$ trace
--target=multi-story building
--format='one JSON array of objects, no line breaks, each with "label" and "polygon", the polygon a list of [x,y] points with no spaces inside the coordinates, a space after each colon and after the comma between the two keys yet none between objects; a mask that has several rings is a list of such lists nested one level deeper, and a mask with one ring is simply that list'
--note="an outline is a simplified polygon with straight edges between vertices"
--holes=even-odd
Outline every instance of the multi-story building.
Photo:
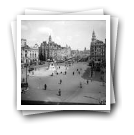
[{"label": "multi-story building", "polygon": [[95,32],[93,30],[92,36],[90,48],[90,54],[89,61],[93,61],[95,63],[105,63],[106,61],[106,40],[105,38],[105,42],[101,41],[97,39],[96,38]]},{"label": "multi-story building", "polygon": [[27,44],[27,40],[25,39],[21,39],[21,63],[29,63],[30,61],[29,56],[30,58],[30,48]]},{"label": "multi-story building", "polygon": [[21,39],[21,63],[24,64],[26,63],[30,65],[31,64],[34,62],[38,62],[39,56],[39,48],[37,44],[36,43],[33,47],[29,47],[27,44],[27,40],[25,39]]},{"label": "multi-story building", "polygon": [[39,47],[36,43],[32,48],[31,46],[29,50],[30,52],[30,56],[29,59],[30,57],[30,62],[33,63],[34,62],[38,63],[39,57]]},{"label": "multi-story building", "polygon": [[71,56],[71,49],[70,47],[66,45],[66,47],[62,47],[56,43],[52,41],[51,35],[50,34],[48,44],[46,41],[42,42],[40,47],[39,48],[39,59],[43,61],[47,61],[49,59],[59,60],[67,58]]}]

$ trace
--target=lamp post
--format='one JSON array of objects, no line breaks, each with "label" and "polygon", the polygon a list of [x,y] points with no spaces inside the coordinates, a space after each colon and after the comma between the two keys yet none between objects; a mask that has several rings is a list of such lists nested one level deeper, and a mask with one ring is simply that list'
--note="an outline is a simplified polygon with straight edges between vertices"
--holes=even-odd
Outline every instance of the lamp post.
[{"label": "lamp post", "polygon": [[27,81],[27,50],[26,53],[26,86],[28,86]]}]

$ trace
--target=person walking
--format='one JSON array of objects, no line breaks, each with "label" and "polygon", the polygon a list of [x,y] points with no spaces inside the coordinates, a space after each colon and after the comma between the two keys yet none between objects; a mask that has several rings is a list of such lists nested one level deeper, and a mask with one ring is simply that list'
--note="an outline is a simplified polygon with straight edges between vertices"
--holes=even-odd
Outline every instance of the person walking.
[{"label": "person walking", "polygon": [[60,78],[60,83],[61,85],[62,81]]},{"label": "person walking", "polygon": [[61,96],[61,89],[59,89],[58,94],[58,96]]},{"label": "person walking", "polygon": [[74,76],[74,71],[73,74]]},{"label": "person walking", "polygon": [[65,76],[67,72],[65,70]]},{"label": "person walking", "polygon": [[44,88],[45,91],[47,89],[47,85],[45,83]]},{"label": "person walking", "polygon": [[87,85],[89,83],[88,79],[87,81]]}]

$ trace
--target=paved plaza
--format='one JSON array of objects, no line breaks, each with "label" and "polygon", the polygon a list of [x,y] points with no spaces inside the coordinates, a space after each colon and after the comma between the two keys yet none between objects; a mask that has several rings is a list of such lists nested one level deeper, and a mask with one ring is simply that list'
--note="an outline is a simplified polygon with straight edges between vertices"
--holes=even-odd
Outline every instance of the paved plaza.
[{"label": "paved plaza", "polygon": [[[28,72],[28,79],[27,77],[28,85],[28,90],[24,93],[20,94],[23,101],[27,100],[28,101],[37,101],[54,102],[79,103],[96,104],[100,104],[100,101],[105,100],[106,96],[106,87],[100,79],[100,75],[99,72],[94,72],[92,79],[91,80],[90,73],[90,66],[88,66],[86,62],[79,62],[67,67],[62,62],[61,66],[59,63],[60,68],[57,69],[58,74],[55,74],[51,77],[52,71],[47,70],[47,66],[36,67],[35,71],[31,71],[31,73]],[[22,70],[22,78],[26,77],[25,76],[25,69]],[[45,91],[44,87],[45,83],[47,86]],[[61,91],[61,95],[59,95],[59,90]],[[61,81],[62,79],[61,84],[60,83],[60,79]],[[65,73],[66,70],[66,75]],[[74,71],[74,76],[73,74]]]}]

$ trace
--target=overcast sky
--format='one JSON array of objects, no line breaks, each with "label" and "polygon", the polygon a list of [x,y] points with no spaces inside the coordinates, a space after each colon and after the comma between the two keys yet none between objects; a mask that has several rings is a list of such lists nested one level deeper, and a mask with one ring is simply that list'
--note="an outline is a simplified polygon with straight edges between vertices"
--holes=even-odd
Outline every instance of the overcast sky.
[{"label": "overcast sky", "polygon": [[29,21],[22,21],[21,24],[21,38],[27,39],[27,43],[29,46],[33,46],[37,43],[40,47],[40,45],[43,41],[47,41],[48,43],[48,39],[49,35],[51,35],[53,41],[61,45],[62,46],[66,46],[66,44],[72,48],[73,49],[84,50],[85,46],[88,49],[90,49],[90,46],[92,34],[92,33],[94,29],[97,39],[104,41],[105,41],[106,35],[106,21],[36,21],[31,21],[27,20]]}]

